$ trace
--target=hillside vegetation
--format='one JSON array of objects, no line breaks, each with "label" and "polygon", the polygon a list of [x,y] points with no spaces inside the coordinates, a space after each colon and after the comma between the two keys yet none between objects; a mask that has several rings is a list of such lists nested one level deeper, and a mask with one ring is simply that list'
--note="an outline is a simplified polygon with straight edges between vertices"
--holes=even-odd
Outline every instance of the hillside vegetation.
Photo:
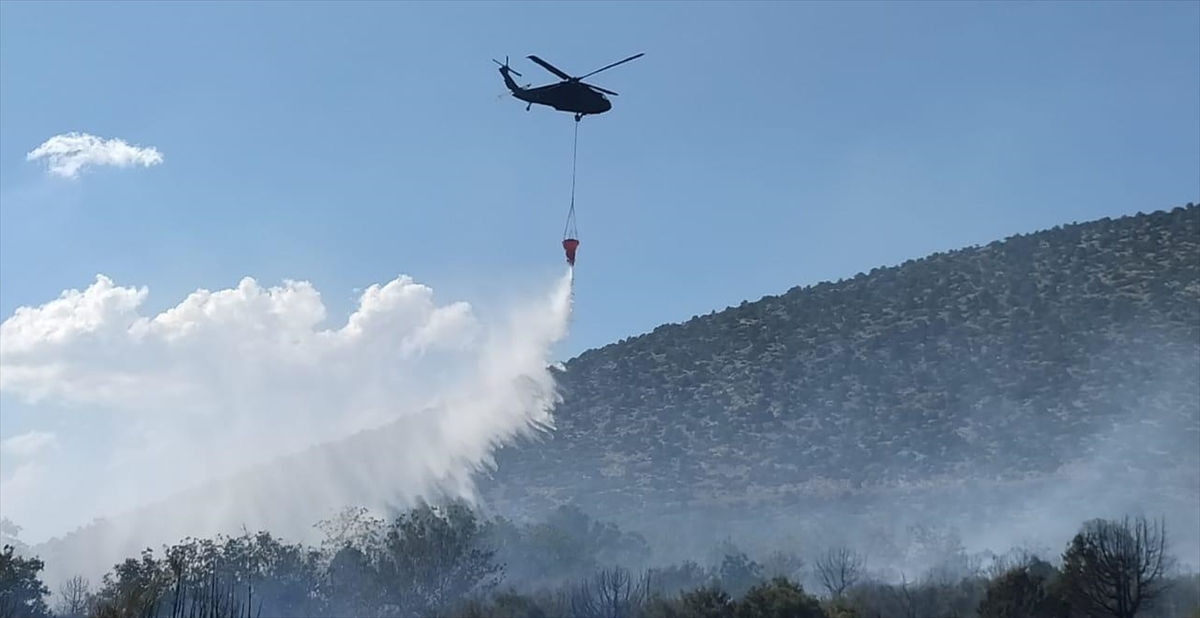
[{"label": "hillside vegetation", "polygon": [[982,480],[999,484],[1052,475],[1107,474],[1111,470],[1170,486],[1189,504],[1199,503],[1200,471],[1200,207],[1191,204],[1168,211],[1069,225],[876,269],[847,280],[794,289],[590,351],[567,363],[560,379],[565,401],[556,412],[557,430],[543,443],[502,450],[495,479],[487,485],[496,503],[537,511],[568,500],[600,516],[643,512],[652,504],[685,508],[720,504],[789,503],[806,496],[867,494],[904,487],[948,485]]}]

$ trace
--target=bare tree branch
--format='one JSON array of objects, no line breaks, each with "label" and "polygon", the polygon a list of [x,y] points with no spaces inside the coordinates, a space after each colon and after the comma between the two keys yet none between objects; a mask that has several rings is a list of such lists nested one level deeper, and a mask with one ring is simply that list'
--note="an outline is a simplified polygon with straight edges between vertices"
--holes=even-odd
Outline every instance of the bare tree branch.
[{"label": "bare tree branch", "polygon": [[87,614],[90,582],[78,574],[61,584],[59,589],[60,599],[56,611],[62,617],[81,618]]},{"label": "bare tree branch", "polygon": [[1095,520],[1088,522],[1072,541],[1064,555],[1063,570],[1068,582],[1073,604],[1091,613],[1116,618],[1131,618],[1162,595],[1169,583],[1168,576],[1174,562],[1167,553],[1165,522],[1151,523],[1144,518],[1132,520],[1127,517],[1120,521]]},{"label": "bare tree branch", "polygon": [[621,566],[608,569],[603,569],[592,578],[584,581],[571,597],[572,615],[581,618],[632,618],[648,599],[651,581],[648,576],[640,577],[635,581],[629,571]]},{"label": "bare tree branch", "polygon": [[856,584],[861,578],[865,569],[865,559],[862,555],[843,545],[829,549],[815,560],[813,567],[814,573],[823,587],[835,598],[841,597],[845,591]]}]

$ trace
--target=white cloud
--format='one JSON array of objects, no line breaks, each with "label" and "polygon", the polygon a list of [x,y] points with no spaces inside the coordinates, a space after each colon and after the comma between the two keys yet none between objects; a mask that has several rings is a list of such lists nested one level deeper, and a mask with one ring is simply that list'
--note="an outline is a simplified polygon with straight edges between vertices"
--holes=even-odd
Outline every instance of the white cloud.
[{"label": "white cloud", "polygon": [[[19,399],[32,426],[54,414],[66,422],[54,425],[65,448],[39,460],[37,487],[11,477],[3,482],[5,516],[26,527],[31,537],[61,532],[101,514],[118,512],[225,475],[244,477],[245,468],[358,434],[335,456],[282,466],[270,483],[272,495],[256,505],[265,521],[282,512],[300,528],[309,528],[339,501],[385,506],[443,491],[472,497],[471,472],[489,462],[493,448],[552,422],[551,410],[558,399],[548,358],[555,343],[565,336],[570,308],[569,273],[545,296],[514,308],[507,322],[482,324],[467,303],[438,304],[429,288],[403,276],[363,291],[357,309],[340,328],[323,326],[327,310],[311,284],[292,280],[269,289],[246,277],[235,287],[214,292],[199,290],[157,316],[138,313],[149,292],[146,288],[122,287],[101,274],[85,290],[70,290],[39,306],[22,307],[0,325],[0,390]],[[246,500],[217,498],[206,502],[208,523],[237,525],[246,520]],[[18,451],[39,441],[27,435],[9,439]]]},{"label": "white cloud", "polygon": [[66,178],[76,178],[83,167],[100,166],[128,167],[138,165],[145,167],[161,164],[163,160],[162,154],[156,148],[133,146],[119,138],[104,139],[85,133],[72,132],[53,136],[27,154],[27,161],[46,159],[49,173]]},{"label": "white cloud", "polygon": [[50,432],[34,430],[11,437],[0,442],[0,454],[11,456],[20,459],[30,459],[36,457],[39,453],[57,447],[57,436]]}]

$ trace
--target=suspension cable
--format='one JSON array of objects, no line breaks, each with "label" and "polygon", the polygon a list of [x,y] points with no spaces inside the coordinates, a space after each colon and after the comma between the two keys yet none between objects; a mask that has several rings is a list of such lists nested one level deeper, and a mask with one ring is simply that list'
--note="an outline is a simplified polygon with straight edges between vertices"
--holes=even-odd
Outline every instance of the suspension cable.
[{"label": "suspension cable", "polygon": [[575,219],[575,201],[576,179],[579,122],[575,122],[573,151],[572,174],[571,196],[570,205],[566,226],[564,230],[564,238],[577,236],[577,232],[574,227]]}]

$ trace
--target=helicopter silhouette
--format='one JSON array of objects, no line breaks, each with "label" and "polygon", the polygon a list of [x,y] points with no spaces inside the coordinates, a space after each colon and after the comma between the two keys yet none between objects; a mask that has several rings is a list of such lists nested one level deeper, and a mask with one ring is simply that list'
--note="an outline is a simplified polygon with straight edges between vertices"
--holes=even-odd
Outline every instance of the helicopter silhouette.
[{"label": "helicopter silhouette", "polygon": [[513,97],[528,103],[527,111],[535,104],[551,107],[559,111],[573,112],[577,123],[586,115],[595,115],[605,113],[613,107],[606,94],[617,96],[616,92],[586,83],[581,80],[624,63],[641,57],[645,53],[639,53],[625,59],[608,65],[579,77],[572,77],[534,54],[527,57],[561,79],[561,82],[537,87],[521,87],[511,78],[510,73],[519,77],[522,75],[508,66],[508,57],[503,64],[494,59],[505,82]]}]

